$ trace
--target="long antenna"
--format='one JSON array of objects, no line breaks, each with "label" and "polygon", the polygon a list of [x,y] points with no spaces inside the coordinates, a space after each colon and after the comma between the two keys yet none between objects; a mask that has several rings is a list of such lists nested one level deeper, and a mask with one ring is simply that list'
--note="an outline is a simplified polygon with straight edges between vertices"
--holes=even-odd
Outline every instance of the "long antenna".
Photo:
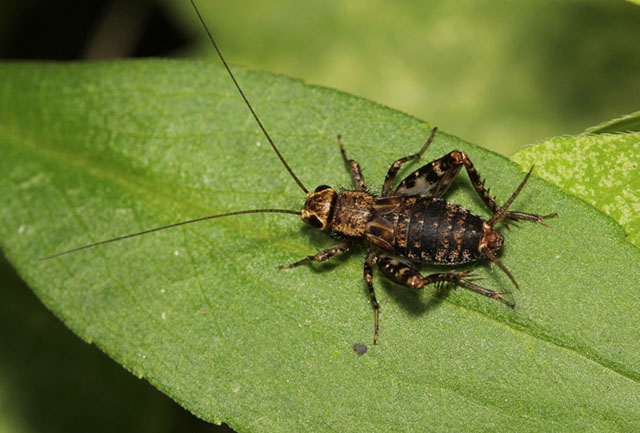
[{"label": "long antenna", "polygon": [[198,8],[193,0],[190,1],[202,25],[206,32],[209,39],[236,87],[257,123],[284,166],[294,180],[305,193],[305,194],[309,192],[307,188],[302,183],[294,173],[285,160],[279,151],[274,142],[261,122],[237,81],[235,77],[223,56],[214,39]]},{"label": "long antenna", "polygon": [[284,209],[256,209],[254,210],[246,210],[208,216],[180,222],[151,229],[136,233],[125,235],[110,239],[97,242],[68,250],[49,256],[38,259],[41,261],[47,260],[82,250],[117,241],[143,235],[154,232],[179,226],[198,222],[212,219],[236,215],[260,213],[281,213],[298,215],[302,212]]}]

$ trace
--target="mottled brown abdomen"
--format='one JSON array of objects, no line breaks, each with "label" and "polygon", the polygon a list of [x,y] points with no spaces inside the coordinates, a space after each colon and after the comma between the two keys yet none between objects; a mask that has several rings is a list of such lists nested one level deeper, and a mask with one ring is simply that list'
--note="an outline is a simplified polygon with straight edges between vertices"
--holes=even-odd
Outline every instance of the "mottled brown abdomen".
[{"label": "mottled brown abdomen", "polygon": [[483,220],[462,207],[442,199],[413,196],[391,196],[377,199],[373,207],[374,214],[367,227],[366,236],[368,240],[382,250],[417,261],[441,265],[452,265],[461,264],[477,260],[480,256],[478,249],[481,237]]}]

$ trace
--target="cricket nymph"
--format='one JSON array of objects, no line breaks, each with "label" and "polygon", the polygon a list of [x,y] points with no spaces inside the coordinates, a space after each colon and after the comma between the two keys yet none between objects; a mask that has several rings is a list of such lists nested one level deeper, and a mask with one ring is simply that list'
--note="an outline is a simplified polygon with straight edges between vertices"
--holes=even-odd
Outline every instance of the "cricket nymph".
[{"label": "cricket nymph", "polygon": [[[291,268],[310,261],[322,262],[347,252],[356,241],[364,242],[368,248],[364,266],[364,280],[368,287],[374,314],[374,344],[377,343],[379,331],[379,307],[373,285],[373,267],[377,266],[389,279],[407,287],[418,289],[430,284],[454,283],[502,302],[511,307],[515,305],[502,297],[508,291],[496,291],[484,288],[466,279],[475,275],[468,271],[435,273],[423,277],[413,263],[418,262],[440,265],[459,265],[485,258],[501,268],[517,288],[516,280],[496,256],[503,247],[504,237],[492,228],[499,221],[506,225],[506,220],[527,220],[546,225],[544,219],[555,217],[555,213],[543,215],[507,210],[531,175],[531,170],[503,206],[498,205],[465,153],[455,150],[423,166],[409,175],[393,190],[397,172],[405,162],[420,158],[434,138],[437,128],[433,128],[428,138],[418,153],[398,159],[388,169],[379,198],[369,192],[358,162],[348,158],[339,135],[338,142],[343,160],[354,181],[355,190],[338,191],[328,185],[320,185],[312,193],[307,189],[286,162],[252,107],[225,60],[193,1],[190,0],[214,48],[246,105],[274,151],[291,177],[306,195],[306,201],[300,215],[302,220],[316,229],[329,232],[341,240],[338,244],[280,268]],[[476,192],[491,211],[493,215],[486,221],[459,205],[445,201],[442,197],[463,166]],[[256,212],[294,213],[294,211],[279,209],[260,209],[251,211],[241,211],[201,218],[194,221]]]},{"label": "cricket nymph", "polygon": [[319,230],[330,230],[334,235],[350,238],[363,238],[378,249],[404,257],[410,260],[437,265],[457,265],[471,262],[483,257],[483,252],[487,249],[495,254],[503,247],[503,236],[485,224],[484,220],[461,206],[442,199],[416,196],[393,195],[379,198],[368,192],[352,191],[336,192],[332,187],[320,186],[314,193],[310,193],[301,214],[303,220]]},{"label": "cricket nymph", "polygon": [[[375,312],[374,344],[378,337],[378,305],[372,285],[372,269],[375,264],[390,280],[416,290],[432,283],[452,282],[502,302],[512,308],[514,304],[501,296],[510,292],[489,290],[467,280],[475,274],[466,271],[439,273],[423,276],[413,264],[418,262],[436,265],[460,265],[487,258],[503,270],[517,288],[517,281],[497,257],[504,244],[504,237],[492,227],[497,223],[506,219],[531,221],[547,225],[543,220],[557,214],[541,215],[507,210],[524,186],[530,176],[531,170],[505,204],[500,207],[492,197],[466,154],[456,150],[423,166],[408,176],[392,191],[396,175],[402,164],[421,156],[435,136],[435,127],[419,153],[398,159],[389,169],[379,198],[368,191],[358,163],[348,159],[340,138],[339,145],[345,164],[350,170],[356,186],[355,190],[337,191],[328,185],[322,185],[308,193],[301,215],[302,220],[319,230],[327,231],[342,240],[339,244],[281,268],[295,267],[308,261],[324,261],[348,251],[355,241],[364,241],[368,248],[364,274]],[[462,167],[464,167],[477,193],[492,212],[492,218],[485,220],[459,205],[441,199]]]}]

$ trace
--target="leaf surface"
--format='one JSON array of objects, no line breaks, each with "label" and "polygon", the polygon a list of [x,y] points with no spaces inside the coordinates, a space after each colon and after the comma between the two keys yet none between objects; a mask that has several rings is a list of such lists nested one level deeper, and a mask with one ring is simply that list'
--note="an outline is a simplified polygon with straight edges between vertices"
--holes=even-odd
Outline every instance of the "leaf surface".
[{"label": "leaf surface", "polygon": [[[596,135],[556,138],[522,149],[511,157],[523,167],[536,166],[536,173],[571,194],[584,200],[610,216],[622,226],[627,234],[627,240],[640,248],[640,133],[619,133],[610,135],[606,132],[616,132],[616,128],[624,123],[623,129],[627,130],[632,125],[616,120],[592,129]],[[623,119],[631,120],[638,115],[630,115]]]},{"label": "leaf surface", "polygon": [[637,132],[640,132],[640,111],[638,111],[603,123],[587,129],[584,133],[588,134],[597,134]]},{"label": "leaf surface", "polygon": [[[551,229],[529,223],[513,224],[501,257],[523,289],[513,294],[516,310],[459,288],[435,296],[432,287],[418,294],[392,284],[377,274],[374,280],[381,305],[381,345],[372,347],[373,315],[362,276],[363,249],[329,262],[280,272],[277,265],[294,261],[336,242],[290,215],[246,215],[176,228],[46,261],[37,258],[81,245],[190,218],[234,210],[273,207],[300,209],[305,196],[287,175],[256,126],[223,70],[208,63],[155,60],[89,64],[5,64],[0,67],[0,197],[0,241],[3,252],[48,308],[85,341],[92,342],[133,373],[144,378],[198,416],[214,422],[226,422],[239,432],[432,431],[632,431],[640,428],[640,324],[638,295],[640,251],[625,241],[621,228],[594,208],[533,176],[512,208],[559,215]],[[237,69],[237,77],[292,168],[310,190],[319,184],[351,186],[335,142],[341,132],[349,155],[360,162],[369,185],[378,189],[391,162],[418,150],[430,131],[424,122],[358,98],[286,78]],[[440,132],[422,162],[437,158],[455,148],[466,151],[501,203],[516,188],[524,174],[514,162]],[[446,197],[487,217],[488,213],[462,173]],[[477,282],[497,290],[512,289],[506,276],[482,262],[471,268],[484,274]],[[362,357],[351,349],[356,342],[370,347]],[[418,166],[414,164],[400,171],[403,176]]]}]

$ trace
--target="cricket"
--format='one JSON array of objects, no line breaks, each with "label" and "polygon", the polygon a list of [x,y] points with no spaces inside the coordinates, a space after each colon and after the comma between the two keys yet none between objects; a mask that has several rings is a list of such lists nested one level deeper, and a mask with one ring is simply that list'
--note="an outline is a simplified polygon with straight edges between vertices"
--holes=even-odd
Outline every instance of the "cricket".
[{"label": "cricket", "polygon": [[[280,270],[294,268],[309,262],[323,262],[348,252],[358,243],[363,243],[366,249],[363,272],[374,314],[373,344],[379,343],[379,306],[373,284],[373,271],[375,267],[392,282],[416,290],[432,284],[436,286],[448,283],[459,286],[501,302],[514,309],[514,303],[504,298],[510,290],[491,290],[468,280],[479,275],[466,270],[435,273],[422,275],[416,265],[420,263],[435,265],[457,266],[482,260],[487,260],[502,270],[517,289],[519,285],[498,256],[504,245],[504,236],[493,228],[499,221],[508,228],[507,221],[529,221],[548,226],[545,220],[557,216],[555,212],[545,215],[508,210],[526,184],[532,172],[532,167],[505,203],[501,207],[492,195],[467,155],[457,149],[420,167],[405,178],[394,188],[396,176],[402,165],[410,161],[420,159],[436,136],[437,128],[433,128],[425,143],[417,153],[399,158],[389,167],[379,196],[373,194],[367,185],[358,162],[348,157],[341,136],[337,136],[338,147],[345,165],[353,180],[354,189],[342,190],[321,184],[312,191],[308,190],[288,164],[259,118],[228,65],[195,3],[191,0],[192,6],[221,62],[257,124],[285,169],[306,196],[302,211],[283,209],[253,209],[206,216],[125,235],[63,251],[40,259],[47,260],[106,244],[180,226],[218,218],[260,213],[277,213],[298,215],[306,223],[315,229],[326,232],[339,241],[335,245],[292,263],[279,266]],[[442,198],[463,166],[476,192],[493,215],[486,221],[463,207]]]}]

